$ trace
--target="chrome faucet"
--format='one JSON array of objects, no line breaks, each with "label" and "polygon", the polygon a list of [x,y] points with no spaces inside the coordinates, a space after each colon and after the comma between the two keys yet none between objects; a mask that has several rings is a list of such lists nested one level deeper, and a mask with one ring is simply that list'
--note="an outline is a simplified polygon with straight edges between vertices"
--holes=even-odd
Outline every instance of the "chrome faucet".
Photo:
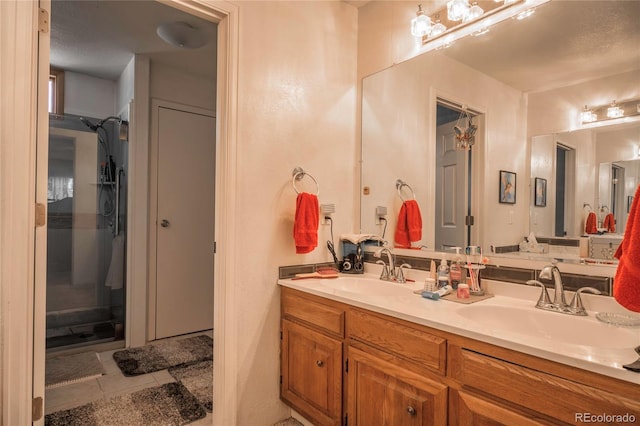
[{"label": "chrome faucet", "polygon": [[561,309],[566,307],[567,305],[564,292],[564,289],[560,272],[556,265],[547,265],[542,268],[539,274],[539,279],[552,280],[553,278],[554,282],[555,293],[554,295],[553,304],[556,308]]},{"label": "chrome faucet", "polygon": [[383,271],[379,279],[389,281],[394,281],[396,277],[394,255],[388,247],[383,247],[374,253],[374,257],[381,258],[382,254],[386,253],[388,260],[388,265],[381,260],[375,263],[383,264]]},{"label": "chrome faucet", "polygon": [[544,284],[537,280],[530,280],[525,283],[529,285],[539,285],[542,289],[541,294],[536,304],[536,308],[573,315],[586,316],[587,312],[582,303],[580,295],[583,291],[595,294],[601,294],[601,292],[595,288],[591,287],[585,287],[581,288],[576,291],[570,304],[567,305],[561,275],[559,269],[554,265],[547,265],[539,272],[539,278],[549,280],[553,279],[555,292],[553,302],[551,302],[548,293]]}]

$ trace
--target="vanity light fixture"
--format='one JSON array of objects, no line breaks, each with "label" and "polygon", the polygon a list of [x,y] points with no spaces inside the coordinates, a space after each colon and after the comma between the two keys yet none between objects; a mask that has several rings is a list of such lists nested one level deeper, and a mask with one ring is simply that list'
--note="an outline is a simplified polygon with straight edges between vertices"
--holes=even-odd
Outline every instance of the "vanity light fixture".
[{"label": "vanity light fixture", "polygon": [[424,14],[421,3],[418,6],[418,10],[416,13],[416,17],[412,19],[411,24],[411,32],[414,37],[422,37],[430,34],[432,29],[432,23],[430,18]]},{"label": "vanity light fixture", "polygon": [[[432,24],[430,32],[422,36],[422,43],[421,52],[444,48],[458,40],[470,35],[478,36],[487,33],[491,27],[507,19],[513,18],[522,19],[534,13],[535,9],[551,0],[497,0],[493,2],[474,0],[471,6],[469,0],[449,0],[444,8],[436,11],[431,17]],[[417,15],[422,12],[420,5]],[[412,20],[412,35],[414,25]],[[441,23],[439,16],[443,16]],[[482,4],[481,8],[478,3]]]},{"label": "vanity light fixture", "polygon": [[597,120],[597,114],[596,114],[585,105],[584,109],[581,113],[581,122],[584,123],[589,123],[593,122]]},{"label": "vanity light fixture", "polygon": [[617,105],[616,104],[615,99],[607,110],[607,117],[612,118],[619,118],[624,116],[624,111]]},{"label": "vanity light fixture", "polygon": [[469,13],[470,7],[468,0],[450,0],[447,4],[447,16],[450,21],[464,21]]}]

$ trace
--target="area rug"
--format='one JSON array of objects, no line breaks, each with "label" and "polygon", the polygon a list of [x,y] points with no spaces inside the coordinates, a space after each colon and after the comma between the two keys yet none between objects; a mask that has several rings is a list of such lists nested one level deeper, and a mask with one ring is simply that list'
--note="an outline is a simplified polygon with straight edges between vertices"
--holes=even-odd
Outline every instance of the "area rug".
[{"label": "area rug", "polygon": [[169,368],[168,371],[172,377],[183,384],[196,398],[200,403],[208,412],[212,412],[213,404],[213,360],[207,360],[198,363]]},{"label": "area rug", "polygon": [[139,348],[133,348],[115,352],[113,358],[125,376],[134,376],[166,369],[171,367],[196,363],[201,361],[213,359],[213,339],[206,334],[177,340],[168,340],[152,343]]},{"label": "area rug", "polygon": [[49,389],[69,384],[88,380],[102,376],[105,373],[101,362],[97,353],[93,352],[85,352],[76,354],[47,358],[45,366],[45,388]]},{"label": "area rug", "polygon": [[114,426],[137,425],[177,426],[186,424],[205,417],[206,413],[194,396],[180,382],[172,382],[161,386],[144,389],[133,393],[117,396],[107,400],[101,400],[71,409],[55,412],[45,416],[45,426]]}]

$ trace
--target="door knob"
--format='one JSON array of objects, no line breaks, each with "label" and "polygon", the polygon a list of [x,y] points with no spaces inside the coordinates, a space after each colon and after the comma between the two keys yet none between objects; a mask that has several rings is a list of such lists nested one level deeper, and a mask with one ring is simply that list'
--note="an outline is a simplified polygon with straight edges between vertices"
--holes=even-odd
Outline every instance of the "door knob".
[{"label": "door knob", "polygon": [[161,227],[166,228],[170,226],[170,222],[168,220],[164,219],[161,222]]}]

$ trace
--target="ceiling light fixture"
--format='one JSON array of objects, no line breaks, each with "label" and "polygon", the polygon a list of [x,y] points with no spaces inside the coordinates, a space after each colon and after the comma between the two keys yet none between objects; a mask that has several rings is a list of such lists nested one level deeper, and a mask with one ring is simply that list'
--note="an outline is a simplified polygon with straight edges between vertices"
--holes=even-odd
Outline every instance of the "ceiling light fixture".
[{"label": "ceiling light fixture", "polygon": [[197,28],[185,22],[169,22],[158,25],[156,32],[161,39],[173,46],[185,49],[196,49],[204,46],[207,42],[202,32]]},{"label": "ceiling light fixture", "polygon": [[418,10],[416,13],[416,17],[412,19],[411,24],[411,32],[414,37],[422,37],[430,34],[432,27],[432,23],[430,18],[424,14],[421,3],[418,6]]},{"label": "ceiling light fixture", "polygon": [[439,15],[440,14],[436,14],[435,19],[435,23],[431,29],[430,36],[431,37],[436,37],[443,33],[447,30],[446,26],[440,22]]}]

